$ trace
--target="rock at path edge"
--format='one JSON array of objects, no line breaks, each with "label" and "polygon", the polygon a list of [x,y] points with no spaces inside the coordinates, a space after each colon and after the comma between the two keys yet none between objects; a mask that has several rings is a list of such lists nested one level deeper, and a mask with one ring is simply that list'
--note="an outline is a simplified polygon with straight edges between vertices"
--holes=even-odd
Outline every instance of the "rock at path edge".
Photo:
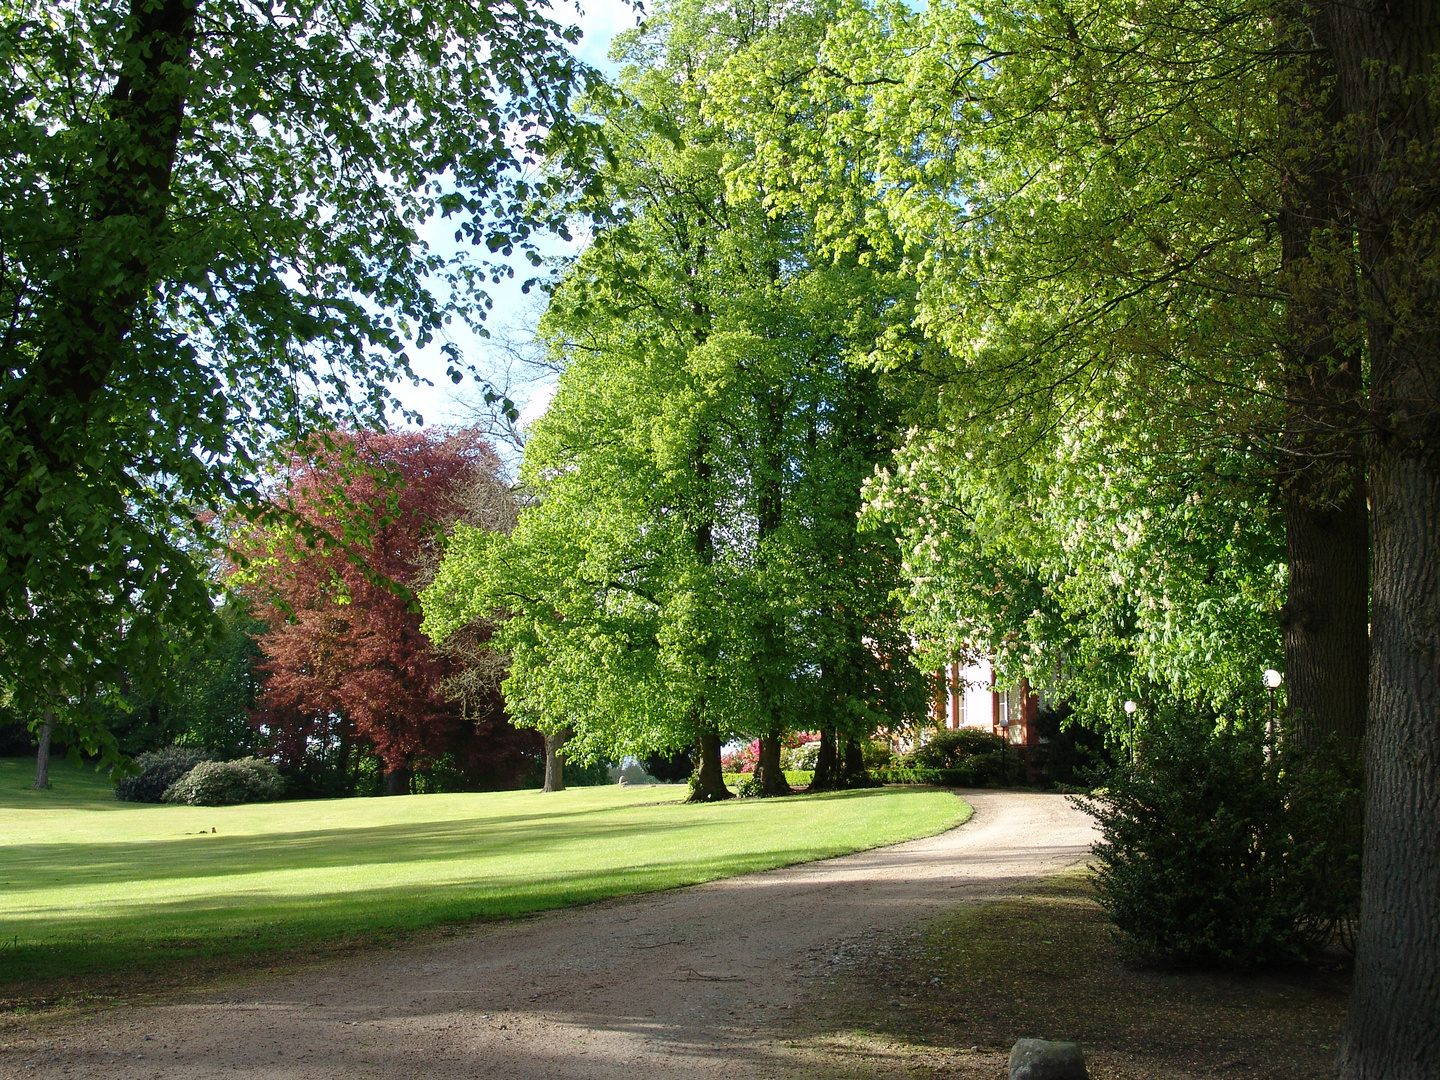
[{"label": "rock at path edge", "polygon": [[1078,1044],[1071,1042],[1063,1042],[1034,1039],[1020,1039],[1014,1044],[1009,1059],[1008,1080],[1087,1080],[1087,1073],[1082,1052]]}]

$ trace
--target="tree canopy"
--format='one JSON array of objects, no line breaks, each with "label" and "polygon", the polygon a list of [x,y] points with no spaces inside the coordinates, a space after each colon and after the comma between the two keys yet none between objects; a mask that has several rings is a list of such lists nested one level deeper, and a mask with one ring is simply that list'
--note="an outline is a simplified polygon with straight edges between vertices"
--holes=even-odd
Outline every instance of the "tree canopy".
[{"label": "tree canopy", "polygon": [[444,339],[448,322],[482,317],[488,256],[516,251],[537,223],[535,162],[563,146],[584,160],[587,124],[568,108],[571,94],[592,77],[566,50],[578,32],[551,19],[543,5],[451,1],[251,4],[241,0],[125,0],[56,4],[14,0],[0,7],[0,183],[3,187],[0,342],[0,596],[0,679],[25,713],[57,708],[124,681],[138,682],[164,661],[165,622],[194,626],[211,617],[211,587],[205,555],[224,543],[217,526],[234,512],[254,518],[270,509],[264,464],[276,448],[337,425],[374,426],[395,406],[387,384],[414,379],[406,350]]},{"label": "tree canopy", "polygon": [[788,730],[838,727],[851,734],[912,722],[925,714],[924,678],[907,660],[909,645],[890,600],[898,566],[890,536],[856,532],[860,484],[892,446],[898,417],[893,381],[855,364],[903,297],[883,270],[816,257],[808,214],[769,214],[761,199],[727,192],[719,173],[737,135],[705,118],[708,76],[731,47],[770,29],[760,9],[713,13],[676,9],[625,40],[624,100],[606,112],[606,134],[620,164],[604,172],[601,196],[580,206],[595,224],[593,241],[556,286],[540,332],[566,364],[556,398],[528,441],[521,477],[535,501],[504,540],[459,531],[426,598],[427,627],[442,637],[453,619],[492,609],[506,613],[497,637],[513,658],[505,695],[516,716],[575,728],[577,753],[649,753],[706,740],[717,764],[719,740],[736,733],[775,739]]},{"label": "tree canopy", "polygon": [[[456,657],[437,652],[422,633],[412,590],[446,531],[473,506],[472,490],[482,485],[509,496],[496,477],[497,461],[487,444],[465,431],[454,433],[357,434],[344,438],[337,450],[310,461],[299,459],[287,483],[286,494],[307,524],[328,532],[329,519],[363,510],[372,522],[364,547],[351,551],[333,543],[304,544],[294,530],[256,530],[241,542],[250,557],[245,586],[267,628],[258,638],[263,683],[253,718],[280,762],[302,774],[339,761],[342,774],[357,751],[378,756],[391,793],[407,793],[411,777],[449,755],[460,773],[485,772],[489,780],[511,781],[534,761],[533,737],[521,737],[505,722],[495,679],[486,686],[465,683]],[[466,693],[451,692],[459,680]]]}]

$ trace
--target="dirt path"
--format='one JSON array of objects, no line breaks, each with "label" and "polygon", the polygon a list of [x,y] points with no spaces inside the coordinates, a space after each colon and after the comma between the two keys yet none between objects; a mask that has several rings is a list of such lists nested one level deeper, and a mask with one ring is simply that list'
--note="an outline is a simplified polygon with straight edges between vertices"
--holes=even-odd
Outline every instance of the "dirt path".
[{"label": "dirt path", "polygon": [[470,1080],[602,1080],[625,1077],[731,1080],[816,1074],[785,1042],[784,1022],[827,977],[919,921],[964,901],[1011,893],[1017,883],[1062,869],[1082,859],[1093,837],[1090,822],[1061,796],[981,791],[965,795],[976,809],[971,822],[946,834],[857,855],[498,924],[444,942],[374,954],[220,995],[197,994],[165,1005],[118,1009],[39,1030],[0,1051],[0,1077],[209,1078],[464,1078]]}]

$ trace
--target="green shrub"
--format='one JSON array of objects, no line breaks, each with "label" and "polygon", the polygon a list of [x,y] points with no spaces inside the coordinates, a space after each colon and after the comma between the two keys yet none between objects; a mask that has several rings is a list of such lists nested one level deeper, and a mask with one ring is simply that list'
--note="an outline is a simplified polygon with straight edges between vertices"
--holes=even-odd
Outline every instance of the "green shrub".
[{"label": "green shrub", "polygon": [[876,774],[882,781],[892,783],[934,783],[952,786],[994,786],[1015,783],[1022,779],[1023,767],[1018,756],[1003,738],[979,727],[937,731],[929,740],[914,751],[896,758],[892,767]]},{"label": "green shrub", "polygon": [[171,746],[141,754],[134,759],[140,770],[139,774],[121,778],[115,789],[116,798],[123,801],[160,803],[170,786],[201,763],[211,761],[212,757],[207,751],[195,747]]},{"label": "green shrub", "polygon": [[1003,755],[1007,750],[1007,744],[1003,738],[986,729],[964,727],[956,729],[942,729],[912,753],[916,765],[926,768],[958,768],[962,761],[978,756]]},{"label": "green shrub", "polygon": [[875,769],[884,768],[890,765],[894,756],[893,750],[888,741],[876,739],[867,739],[862,741],[862,752],[865,769]]},{"label": "green shrub", "polygon": [[1100,904],[1135,952],[1170,962],[1248,967],[1292,960],[1311,952],[1347,925],[1359,909],[1359,766],[1332,752],[1307,755],[1288,743],[1279,753],[1267,753],[1262,724],[1242,715],[1225,724],[1216,715],[1175,710],[1148,723],[1136,763],[1116,767],[1092,796],[1077,801],[1098,819],[1103,838],[1096,848],[1095,882]]},{"label": "green shrub", "polygon": [[758,797],[762,795],[762,788],[753,773],[744,773],[740,775],[735,787],[736,796],[740,798],[747,798]]},{"label": "green shrub", "polygon": [[224,762],[205,762],[198,765],[172,784],[165,792],[163,798],[165,802],[202,806],[220,806],[269,801],[279,798],[285,790],[285,781],[273,763],[253,758]]}]

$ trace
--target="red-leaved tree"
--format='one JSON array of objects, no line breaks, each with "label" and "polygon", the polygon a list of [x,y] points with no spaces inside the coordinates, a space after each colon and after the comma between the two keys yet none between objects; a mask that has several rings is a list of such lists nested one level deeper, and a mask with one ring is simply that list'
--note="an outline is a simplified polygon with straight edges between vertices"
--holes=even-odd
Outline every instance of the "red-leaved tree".
[{"label": "red-leaved tree", "polygon": [[497,679],[467,678],[462,654],[437,652],[419,628],[421,618],[411,590],[433,564],[440,536],[456,519],[500,529],[513,520],[513,501],[498,475],[498,459],[476,431],[363,433],[332,437],[328,445],[293,458],[281,495],[290,505],[303,527],[252,534],[242,546],[249,557],[248,588],[269,628],[260,640],[264,686],[254,720],[269,736],[277,759],[295,769],[369,747],[384,765],[386,794],[408,793],[415,770],[427,770],[443,757],[475,787],[512,787],[539,752],[539,737],[513,728],[505,718]]}]

